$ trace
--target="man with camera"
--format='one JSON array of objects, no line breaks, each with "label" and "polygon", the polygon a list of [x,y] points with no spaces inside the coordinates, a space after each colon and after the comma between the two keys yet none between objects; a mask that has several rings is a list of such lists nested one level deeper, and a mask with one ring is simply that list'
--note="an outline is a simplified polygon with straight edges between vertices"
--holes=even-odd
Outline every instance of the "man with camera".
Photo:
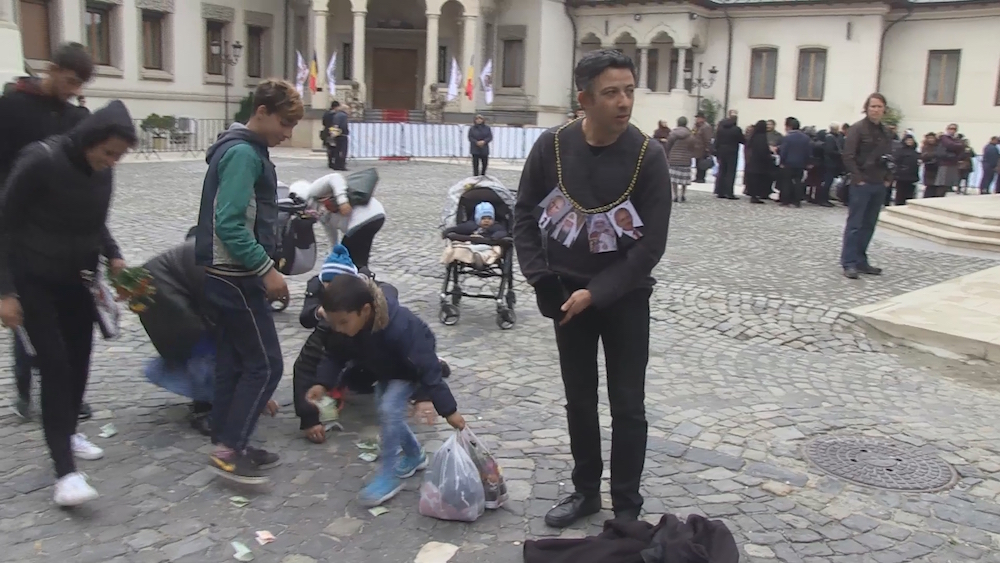
[{"label": "man with camera", "polygon": [[867,250],[874,233],[880,211],[885,199],[886,191],[892,180],[892,132],[881,122],[886,108],[886,99],[881,93],[873,93],[867,98],[864,109],[866,116],[849,128],[843,151],[843,161],[849,177],[849,212],[844,233],[841,260],[845,276],[850,279],[858,279],[860,274],[880,275],[883,269],[872,266],[868,261]]}]

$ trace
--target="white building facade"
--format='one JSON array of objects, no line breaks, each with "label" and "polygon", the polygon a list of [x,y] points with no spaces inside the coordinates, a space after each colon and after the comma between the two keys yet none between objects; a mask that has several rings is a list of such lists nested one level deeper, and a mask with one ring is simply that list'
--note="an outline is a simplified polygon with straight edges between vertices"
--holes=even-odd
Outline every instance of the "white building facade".
[{"label": "white building facade", "polygon": [[[307,96],[313,119],[330,104],[331,92],[325,91],[325,71],[330,55],[337,53],[337,100],[355,96],[368,110],[408,110],[414,120],[423,119],[424,104],[431,100],[431,84],[446,91],[454,59],[462,72],[461,95],[443,108],[446,121],[468,122],[475,113],[484,113],[495,123],[553,125],[562,121],[573,102],[572,66],[585,52],[598,48],[618,48],[634,57],[640,73],[633,122],[650,132],[659,120],[694,116],[700,97],[715,101],[721,110],[738,109],[742,123],[795,116],[804,124],[819,126],[859,119],[866,94],[881,90],[903,117],[901,126],[923,134],[955,121],[976,146],[1000,132],[1000,4],[997,0],[681,0],[670,2],[583,0],[0,0],[0,80],[44,68],[46,57],[60,41],[85,43],[99,64],[97,78],[85,89],[92,105],[121,97],[139,120],[151,113],[199,118],[224,118],[223,101],[228,91],[230,117],[239,101],[260,79],[272,76],[295,77],[296,51],[317,62],[320,90]],[[486,61],[492,61],[495,99],[487,106],[479,75]],[[297,144],[317,143],[314,127],[302,127]],[[470,67],[475,78],[472,100],[463,94]],[[239,60],[226,59],[236,41],[243,47]],[[221,55],[213,54],[212,43],[226,45]]]}]

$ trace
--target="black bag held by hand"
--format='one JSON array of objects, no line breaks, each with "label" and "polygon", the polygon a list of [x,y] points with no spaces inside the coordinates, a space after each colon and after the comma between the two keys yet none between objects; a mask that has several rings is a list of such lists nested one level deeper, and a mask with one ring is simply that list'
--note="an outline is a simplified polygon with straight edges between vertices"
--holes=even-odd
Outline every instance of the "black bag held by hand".
[{"label": "black bag held by hand", "polygon": [[371,168],[352,173],[345,178],[347,185],[347,193],[348,201],[351,206],[362,206],[368,204],[373,194],[375,188],[379,180],[376,168]]}]

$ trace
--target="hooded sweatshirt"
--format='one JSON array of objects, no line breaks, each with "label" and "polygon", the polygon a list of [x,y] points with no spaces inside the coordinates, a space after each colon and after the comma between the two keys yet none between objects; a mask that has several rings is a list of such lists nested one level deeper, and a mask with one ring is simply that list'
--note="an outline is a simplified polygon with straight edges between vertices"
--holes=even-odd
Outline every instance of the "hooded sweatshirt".
[{"label": "hooded sweatshirt", "polygon": [[276,226],[278,217],[277,196],[277,179],[274,165],[270,162],[268,147],[265,140],[242,124],[235,123],[208,149],[206,160],[209,166],[204,181],[196,235],[196,264],[206,267],[208,272],[232,276],[263,276],[275,265],[272,256],[276,249]]},{"label": "hooded sweatshirt", "polygon": [[66,101],[59,100],[42,92],[40,78],[24,77],[17,80],[12,92],[0,98],[0,186],[10,173],[19,152],[26,146],[54,135],[66,133],[90,114],[86,111]]},{"label": "hooded sweatshirt", "polygon": [[38,280],[46,283],[63,284],[79,283],[81,270],[95,271],[101,254],[112,260],[122,256],[106,225],[113,189],[113,168],[94,171],[87,162],[84,153],[83,139],[94,131],[113,124],[126,128],[133,128],[131,117],[123,103],[116,100],[92,114],[66,135],[55,136],[25,148],[10,175],[0,201],[0,296],[15,292],[14,280]]},{"label": "hooded sweatshirt", "polygon": [[729,117],[720,121],[715,140],[715,152],[717,156],[734,157],[738,156],[739,146],[745,142],[744,132],[737,126],[737,118],[733,117]]},{"label": "hooded sweatshirt", "polygon": [[156,290],[155,297],[147,309],[139,314],[139,319],[156,350],[168,363],[182,363],[190,359],[195,348],[205,336],[212,323],[205,315],[211,310],[204,300],[204,269],[195,265],[195,245],[193,237],[184,243],[154,257],[143,265],[153,278],[153,286]]}]

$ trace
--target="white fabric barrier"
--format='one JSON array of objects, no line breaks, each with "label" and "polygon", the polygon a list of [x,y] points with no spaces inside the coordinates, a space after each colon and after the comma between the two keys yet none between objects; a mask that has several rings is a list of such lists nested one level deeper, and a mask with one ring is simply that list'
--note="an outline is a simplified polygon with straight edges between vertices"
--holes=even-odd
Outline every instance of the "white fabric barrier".
[{"label": "white fabric barrier", "polygon": [[[350,157],[364,159],[401,157],[424,158],[464,158],[470,155],[470,143],[468,139],[469,125],[410,123],[374,123],[360,122],[351,124]],[[499,159],[516,160],[526,158],[536,140],[547,129],[538,127],[520,127],[492,126],[493,140],[490,146],[490,157]]]}]

